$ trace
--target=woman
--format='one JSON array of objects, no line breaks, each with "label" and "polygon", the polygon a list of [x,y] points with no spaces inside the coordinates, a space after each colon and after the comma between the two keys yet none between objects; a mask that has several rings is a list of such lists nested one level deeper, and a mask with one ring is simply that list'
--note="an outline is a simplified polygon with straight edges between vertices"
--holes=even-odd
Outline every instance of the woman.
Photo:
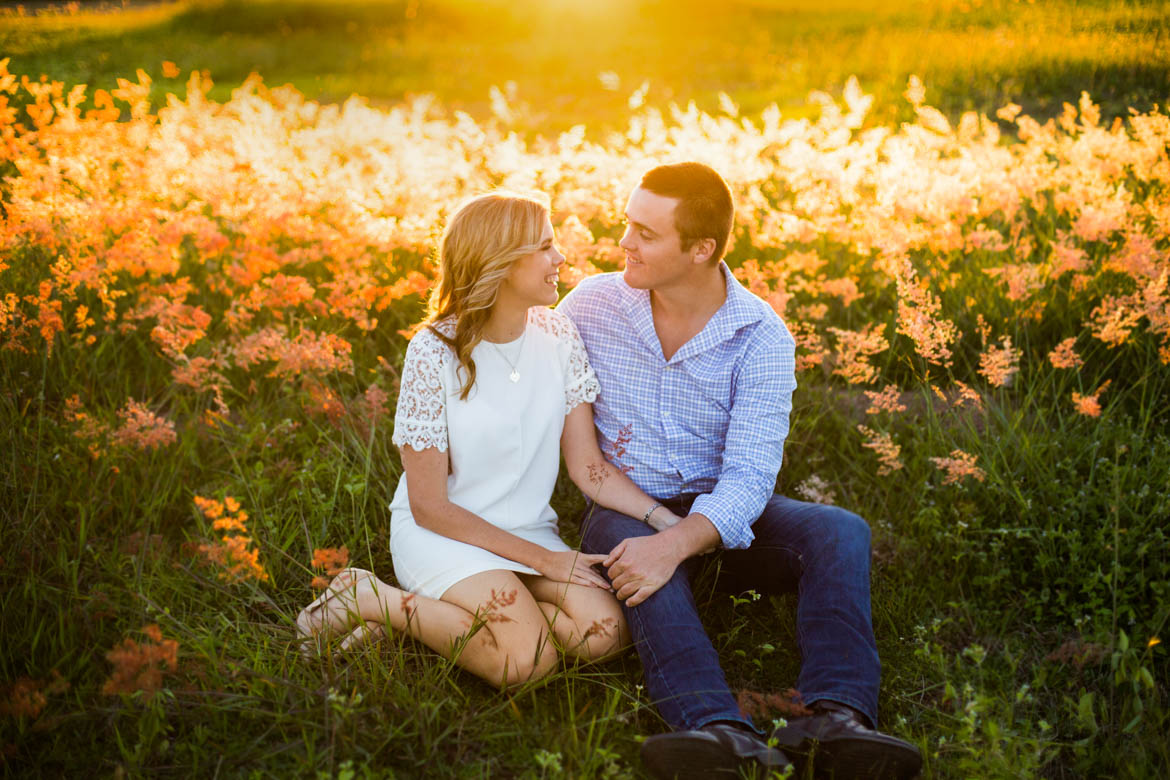
[{"label": "woman", "polygon": [[557,248],[547,206],[535,199],[498,192],[469,200],[452,217],[441,241],[439,282],[432,295],[426,324],[411,341],[405,358],[393,438],[401,453],[404,473],[391,504],[391,550],[400,590],[357,568],[343,571],[297,621],[301,636],[344,635],[340,646],[349,648],[388,628],[407,633],[491,683],[512,686],[548,675],[557,665],[557,646],[571,657],[592,661],[611,655],[629,642],[619,605],[606,580],[593,568],[606,557],[575,552],[561,540],[549,502],[559,469],[558,441],[573,482],[598,503],[664,527],[680,520],[639,490],[619,469],[608,466],[597,444],[590,405],[600,390],[573,323],[548,307],[558,301],[557,276],[564,257]]}]

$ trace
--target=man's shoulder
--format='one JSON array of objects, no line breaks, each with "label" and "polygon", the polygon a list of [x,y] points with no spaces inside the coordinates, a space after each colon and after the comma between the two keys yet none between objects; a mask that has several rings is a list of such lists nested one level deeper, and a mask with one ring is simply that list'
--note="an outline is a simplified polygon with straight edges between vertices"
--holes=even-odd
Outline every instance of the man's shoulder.
[{"label": "man's shoulder", "polygon": [[597,314],[620,307],[628,289],[623,280],[621,272],[610,272],[591,276],[584,278],[561,303],[556,309],[579,323],[579,318]]},{"label": "man's shoulder", "polygon": [[591,275],[584,278],[574,289],[574,294],[593,295],[607,292],[624,291],[625,285],[622,272],[616,271]]},{"label": "man's shoulder", "polygon": [[763,344],[793,344],[794,340],[781,316],[769,303],[738,283],[735,286],[736,305],[752,322],[752,341]]}]

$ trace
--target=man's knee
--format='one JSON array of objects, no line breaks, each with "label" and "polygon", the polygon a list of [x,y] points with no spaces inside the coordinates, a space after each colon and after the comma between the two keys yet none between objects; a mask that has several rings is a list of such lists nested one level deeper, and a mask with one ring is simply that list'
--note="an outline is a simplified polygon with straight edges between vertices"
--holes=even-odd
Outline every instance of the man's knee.
[{"label": "man's knee", "polygon": [[597,505],[592,505],[586,512],[581,522],[581,532],[582,548],[585,552],[595,554],[607,554],[623,540],[632,537],[654,534],[654,529],[633,518],[612,510],[605,509]]},{"label": "man's knee", "polygon": [[869,559],[871,540],[871,529],[866,520],[853,512],[837,507],[827,507],[825,525],[827,532],[827,539],[831,541],[839,556],[846,558],[857,556]]}]

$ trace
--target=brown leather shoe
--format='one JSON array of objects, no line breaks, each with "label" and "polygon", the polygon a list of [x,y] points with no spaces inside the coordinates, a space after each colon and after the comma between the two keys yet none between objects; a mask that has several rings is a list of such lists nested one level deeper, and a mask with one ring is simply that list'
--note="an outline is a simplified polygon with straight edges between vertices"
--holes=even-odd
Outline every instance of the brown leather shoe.
[{"label": "brown leather shoe", "polygon": [[868,727],[859,714],[844,704],[823,700],[813,704],[814,715],[788,719],[788,725],[773,733],[777,746],[797,766],[797,775],[803,777],[808,763],[812,762],[815,777],[836,780],[908,780],[919,774],[922,762],[920,751],[910,743]]},{"label": "brown leather shoe", "polygon": [[746,776],[766,778],[770,770],[782,770],[790,765],[789,760],[778,750],[769,747],[753,733],[728,723],[712,723],[695,730],[680,731],[652,736],[643,743],[641,757],[648,772],[658,780],[703,780],[710,778]]}]

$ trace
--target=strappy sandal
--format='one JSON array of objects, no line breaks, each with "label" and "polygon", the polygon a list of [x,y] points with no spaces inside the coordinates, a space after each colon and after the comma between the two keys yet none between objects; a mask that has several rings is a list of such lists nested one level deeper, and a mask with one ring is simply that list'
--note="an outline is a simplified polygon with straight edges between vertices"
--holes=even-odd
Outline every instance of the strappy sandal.
[{"label": "strappy sandal", "polygon": [[[339,600],[348,591],[352,592],[361,579],[374,577],[372,572],[358,568],[347,568],[338,573],[322,593],[299,613],[296,622],[297,635],[301,642],[301,654],[308,657],[321,651],[321,642],[347,629],[357,617],[359,630],[365,623],[351,608],[351,604],[345,604],[343,625],[336,625],[333,619],[337,613],[331,609],[331,604],[335,599]],[[352,636],[355,632],[351,630],[343,641],[358,642]],[[360,635],[373,630],[371,626]]]},{"label": "strappy sandal", "polygon": [[388,636],[387,628],[383,623],[370,621],[362,621],[337,644],[336,652],[343,653],[355,652],[378,643]]}]

